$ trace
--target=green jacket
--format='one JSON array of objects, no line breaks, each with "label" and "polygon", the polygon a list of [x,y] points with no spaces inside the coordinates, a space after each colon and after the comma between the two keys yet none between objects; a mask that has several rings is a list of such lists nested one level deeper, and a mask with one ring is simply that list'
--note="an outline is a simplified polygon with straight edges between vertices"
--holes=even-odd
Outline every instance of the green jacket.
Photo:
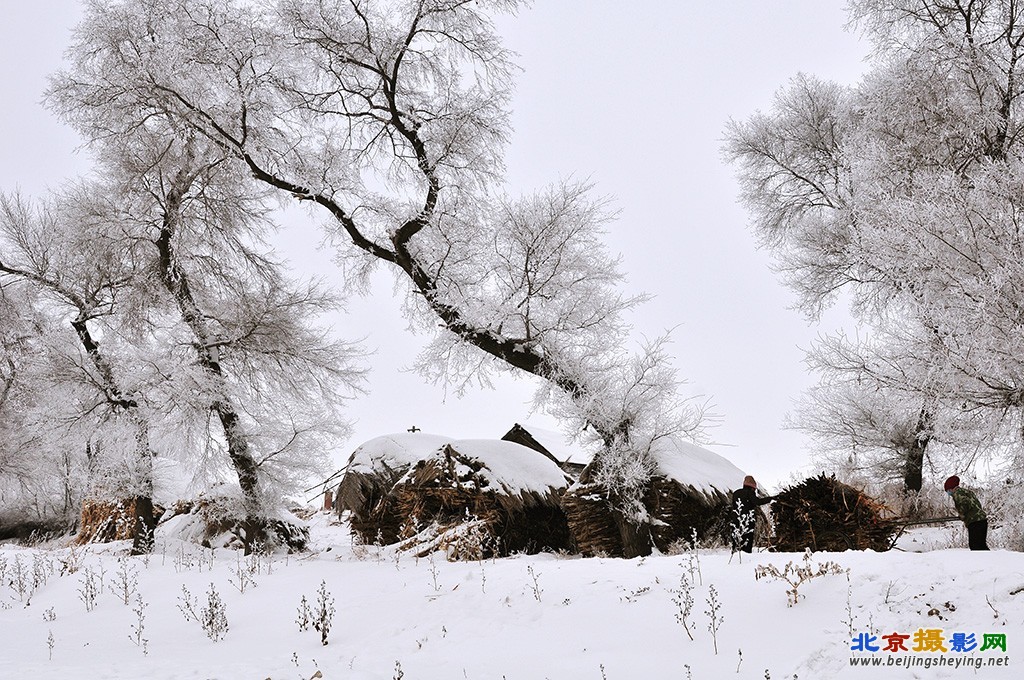
[{"label": "green jacket", "polygon": [[986,520],[987,516],[982,507],[976,495],[971,491],[959,485],[953,490],[952,497],[957,513],[965,525],[980,521]]}]

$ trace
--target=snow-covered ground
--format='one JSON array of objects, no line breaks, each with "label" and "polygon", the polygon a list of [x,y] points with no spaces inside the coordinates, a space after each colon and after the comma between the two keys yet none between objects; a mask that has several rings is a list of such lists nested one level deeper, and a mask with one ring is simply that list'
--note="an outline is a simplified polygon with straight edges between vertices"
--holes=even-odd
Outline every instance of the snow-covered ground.
[{"label": "snow-covered ground", "polygon": [[[754,578],[758,565],[803,566],[804,555],[760,552],[739,559],[720,549],[630,560],[537,555],[470,563],[448,563],[441,557],[422,559],[384,549],[353,546],[345,528],[321,513],[312,520],[313,550],[307,554],[249,560],[230,550],[209,551],[162,536],[149,559],[124,557],[127,544],[42,550],[0,544],[0,678],[193,678],[307,680],[319,672],[323,678],[406,680],[465,678],[634,680],[640,678],[696,679],[736,678],[822,680],[832,678],[1014,678],[1024,666],[1024,591],[1024,555],[1012,551],[973,552],[948,548],[949,534],[932,530],[907,534],[899,544],[907,551],[816,553],[809,559],[814,568],[831,561],[850,573],[822,575],[798,586],[799,603],[788,606],[787,583],[771,577]],[[297,621],[302,597],[314,611],[322,581],[335,609],[326,647],[315,630],[300,631]],[[211,640],[201,624],[212,588],[223,600],[228,628],[221,640]],[[682,575],[693,579],[691,611],[686,619],[693,641],[679,621]],[[885,652],[893,633],[905,635],[907,651]],[[1006,647],[982,650],[986,634],[1002,635]],[[715,636],[709,629],[713,588],[720,622]],[[879,651],[850,651],[857,639]],[[912,651],[930,645],[943,645],[948,652]],[[960,633],[965,646],[972,651],[954,651]],[[851,657],[880,665],[851,665]],[[187,599],[196,617],[182,613]]]}]

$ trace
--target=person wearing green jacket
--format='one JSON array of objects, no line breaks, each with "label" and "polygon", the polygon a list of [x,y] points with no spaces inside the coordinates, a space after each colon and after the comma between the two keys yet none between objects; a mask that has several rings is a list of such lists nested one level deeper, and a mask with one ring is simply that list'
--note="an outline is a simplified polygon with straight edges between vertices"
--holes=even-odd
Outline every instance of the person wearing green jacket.
[{"label": "person wearing green jacket", "polygon": [[967,528],[969,548],[973,550],[989,550],[986,540],[988,526],[987,516],[974,492],[961,486],[959,477],[955,475],[949,477],[944,484],[944,489],[953,500],[957,513]]}]

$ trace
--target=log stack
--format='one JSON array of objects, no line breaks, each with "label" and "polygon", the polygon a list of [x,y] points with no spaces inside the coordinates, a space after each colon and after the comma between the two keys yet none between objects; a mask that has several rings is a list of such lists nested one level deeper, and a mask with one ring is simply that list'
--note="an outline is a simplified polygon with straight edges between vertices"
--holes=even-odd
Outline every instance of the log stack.
[{"label": "log stack", "polygon": [[815,551],[843,551],[848,549],[885,551],[889,548],[891,539],[897,528],[894,522],[886,518],[890,513],[886,507],[862,492],[836,480],[835,476],[828,477],[823,474],[806,480],[780,492],[772,506],[775,528],[772,550],[798,552],[809,548]]}]

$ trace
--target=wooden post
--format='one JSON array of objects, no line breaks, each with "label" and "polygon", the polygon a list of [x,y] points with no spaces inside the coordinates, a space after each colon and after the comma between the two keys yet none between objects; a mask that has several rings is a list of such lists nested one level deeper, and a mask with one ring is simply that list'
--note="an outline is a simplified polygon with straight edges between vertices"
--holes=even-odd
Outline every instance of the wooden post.
[{"label": "wooden post", "polygon": [[333,494],[331,489],[326,489],[324,492],[324,502],[323,509],[330,511],[333,507]]}]

